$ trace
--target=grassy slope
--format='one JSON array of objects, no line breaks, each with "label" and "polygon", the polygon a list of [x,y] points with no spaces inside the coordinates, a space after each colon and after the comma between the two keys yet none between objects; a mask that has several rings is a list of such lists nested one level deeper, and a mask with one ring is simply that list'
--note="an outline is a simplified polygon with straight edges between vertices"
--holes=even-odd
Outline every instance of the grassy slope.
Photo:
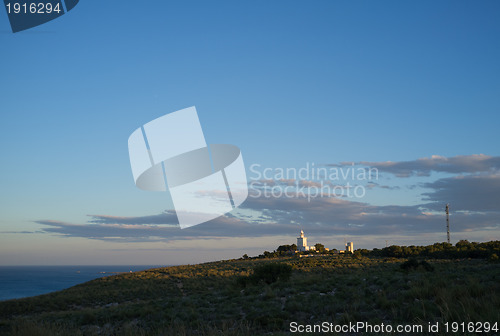
[{"label": "grassy slope", "polygon": [[[359,321],[374,323],[413,323],[486,321],[500,321],[500,266],[483,260],[440,260],[430,261],[435,268],[433,273],[421,269],[407,273],[400,270],[401,259],[340,256],[223,261],[197,265],[162,268],[101,278],[58,292],[30,298],[0,302],[0,332],[15,335],[79,334],[92,335],[124,334],[135,335],[147,334],[176,335],[220,335],[220,329],[226,335],[256,335],[272,331],[278,334],[288,331],[290,320],[305,324],[329,321],[338,324]],[[249,275],[255,265],[268,262],[284,262],[292,265],[294,270],[290,281],[270,284],[250,285],[244,288],[237,284],[237,277]]]}]

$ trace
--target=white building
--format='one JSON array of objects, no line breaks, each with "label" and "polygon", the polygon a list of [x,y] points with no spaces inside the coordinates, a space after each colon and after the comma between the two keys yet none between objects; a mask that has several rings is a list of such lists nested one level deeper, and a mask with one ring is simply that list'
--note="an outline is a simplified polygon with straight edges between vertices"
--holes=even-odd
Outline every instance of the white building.
[{"label": "white building", "polygon": [[346,245],[346,250],[344,250],[348,253],[351,252],[349,253],[354,253],[353,242],[347,242]]},{"label": "white building", "polygon": [[303,230],[301,230],[300,235],[301,236],[297,238],[297,249],[299,252],[306,251],[315,250],[315,247],[313,246],[307,246],[307,237],[304,236],[304,234]]}]

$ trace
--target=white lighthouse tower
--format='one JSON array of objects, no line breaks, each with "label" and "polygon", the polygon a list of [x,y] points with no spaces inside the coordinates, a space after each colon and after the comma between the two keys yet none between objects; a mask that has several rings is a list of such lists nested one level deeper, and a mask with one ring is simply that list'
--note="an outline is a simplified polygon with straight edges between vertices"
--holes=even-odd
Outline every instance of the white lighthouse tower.
[{"label": "white lighthouse tower", "polygon": [[297,250],[300,252],[312,250],[314,250],[314,247],[311,247],[307,246],[307,236],[306,238],[302,229],[300,232],[300,237],[297,238]]}]

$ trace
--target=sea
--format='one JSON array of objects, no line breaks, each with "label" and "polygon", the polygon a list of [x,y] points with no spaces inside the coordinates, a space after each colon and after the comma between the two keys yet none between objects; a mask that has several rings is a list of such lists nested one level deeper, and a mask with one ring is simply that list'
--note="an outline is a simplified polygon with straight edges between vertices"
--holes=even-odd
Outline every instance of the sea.
[{"label": "sea", "polygon": [[115,265],[111,266],[0,266],[0,301],[28,297],[44,294],[68,288],[78,284],[98,278],[118,274],[138,271],[165,266],[161,265],[150,265],[120,266]]}]

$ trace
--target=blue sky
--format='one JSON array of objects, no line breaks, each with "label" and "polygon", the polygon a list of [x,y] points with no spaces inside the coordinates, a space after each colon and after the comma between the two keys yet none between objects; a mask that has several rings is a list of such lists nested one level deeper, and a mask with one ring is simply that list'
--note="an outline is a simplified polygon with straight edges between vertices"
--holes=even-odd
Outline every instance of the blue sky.
[{"label": "blue sky", "polygon": [[[387,238],[395,244],[430,243],[444,240],[438,216],[429,221],[429,228],[411,229],[425,222],[418,213],[407,223],[402,213],[436,211],[445,202],[460,204],[455,237],[473,240],[499,239],[500,210],[498,194],[500,102],[500,5],[497,1],[384,2],[354,1],[250,1],[246,2],[220,1],[151,1],[141,9],[135,2],[82,2],[65,16],[35,28],[12,35],[5,11],[0,11],[0,112],[2,117],[0,183],[0,264],[174,264],[252,255],[293,241],[302,226],[312,241],[322,241],[329,247],[341,248],[345,236],[355,241],[355,247],[381,247]],[[346,203],[323,199],[299,204],[284,200],[248,200],[243,210],[266,215],[269,221],[257,227],[235,215],[181,234],[161,231],[153,240],[145,231],[135,240],[131,230],[120,226],[120,232],[99,232],[99,225],[121,226],[125,216],[132,225],[153,225],[148,216],[160,216],[172,207],[167,194],[144,192],[134,187],[127,150],[127,137],[139,126],[162,115],[195,105],[208,143],[231,143],[240,146],[247,169],[256,162],[264,167],[303,167],[308,161],[329,166],[351,161],[381,168],[383,181],[376,181],[381,187],[370,187],[364,199]],[[357,222],[356,215],[365,210],[385,214],[389,219]],[[469,208],[466,196],[492,203],[487,209]],[[383,225],[392,221],[401,223],[398,230]],[[401,166],[410,167],[411,174],[399,175]],[[470,228],[468,212],[478,226]],[[47,221],[56,221],[58,226],[46,226]],[[490,188],[483,193],[478,185]],[[352,232],[353,225],[362,229]]]}]

